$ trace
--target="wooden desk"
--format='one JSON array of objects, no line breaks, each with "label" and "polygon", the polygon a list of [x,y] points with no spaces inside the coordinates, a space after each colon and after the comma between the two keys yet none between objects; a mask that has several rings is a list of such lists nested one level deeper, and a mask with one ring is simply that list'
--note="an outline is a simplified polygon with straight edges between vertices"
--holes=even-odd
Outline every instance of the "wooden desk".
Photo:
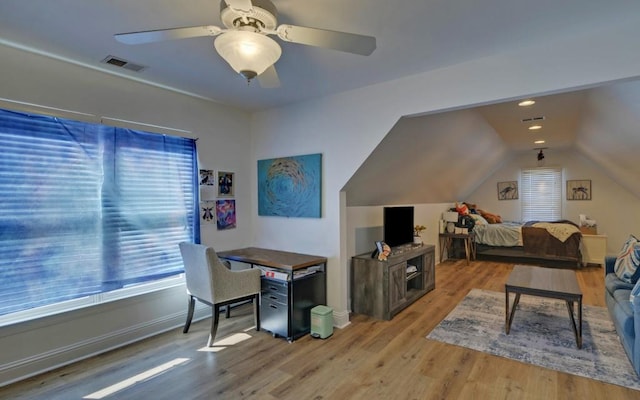
[{"label": "wooden desk", "polygon": [[445,249],[447,252],[447,259],[449,258],[450,250],[454,239],[460,239],[464,241],[465,253],[468,266],[471,260],[475,260],[476,256],[476,250],[475,237],[473,232],[467,234],[445,233],[439,233],[440,258],[440,262],[445,261],[444,255]]},{"label": "wooden desk", "polygon": [[[260,309],[260,320],[261,328],[270,331],[275,336],[285,337],[289,342],[310,332],[311,322],[310,310],[317,305],[326,305],[326,258],[317,256],[253,247],[240,249],[218,252],[218,258],[249,264],[253,267],[258,267],[263,271]],[[319,271],[307,274],[310,269]]]}]

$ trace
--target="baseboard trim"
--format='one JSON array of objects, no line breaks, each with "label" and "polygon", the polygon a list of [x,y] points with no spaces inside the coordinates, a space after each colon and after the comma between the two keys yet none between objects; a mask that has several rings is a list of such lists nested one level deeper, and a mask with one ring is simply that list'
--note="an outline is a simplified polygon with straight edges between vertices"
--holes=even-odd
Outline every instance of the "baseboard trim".
[{"label": "baseboard trim", "polygon": [[336,311],[334,310],[333,314],[334,322],[334,326],[340,329],[341,329],[349,325],[350,325],[349,314],[350,313],[346,310],[342,311]]}]

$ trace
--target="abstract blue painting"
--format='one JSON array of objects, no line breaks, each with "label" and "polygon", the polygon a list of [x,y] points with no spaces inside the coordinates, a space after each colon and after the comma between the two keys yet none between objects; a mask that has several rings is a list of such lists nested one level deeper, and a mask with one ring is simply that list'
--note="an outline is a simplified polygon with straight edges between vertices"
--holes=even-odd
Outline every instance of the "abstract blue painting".
[{"label": "abstract blue painting", "polygon": [[321,218],[321,180],[322,154],[317,154],[306,155],[269,159],[258,161],[258,216],[276,216]]}]

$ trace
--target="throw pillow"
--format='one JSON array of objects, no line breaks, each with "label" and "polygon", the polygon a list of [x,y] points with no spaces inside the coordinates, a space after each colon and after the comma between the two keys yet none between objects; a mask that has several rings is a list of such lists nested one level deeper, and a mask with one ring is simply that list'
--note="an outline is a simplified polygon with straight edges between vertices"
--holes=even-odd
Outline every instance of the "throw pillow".
[{"label": "throw pillow", "polygon": [[639,279],[630,293],[630,300],[632,309],[636,312],[640,310],[636,310],[635,306],[634,305],[634,300],[635,298],[640,296],[640,279]]},{"label": "throw pillow", "polygon": [[623,281],[634,284],[636,283],[640,277],[640,243],[636,237],[632,235],[630,235],[626,242],[623,244],[622,248],[617,257],[614,267],[615,274]]},{"label": "throw pillow", "polygon": [[456,210],[459,214],[464,216],[469,214],[469,210],[466,204],[462,203],[463,204],[456,203]]},{"label": "throw pillow", "polygon": [[502,221],[501,216],[491,213],[487,212],[483,210],[478,210],[483,218],[490,224],[502,223]]}]

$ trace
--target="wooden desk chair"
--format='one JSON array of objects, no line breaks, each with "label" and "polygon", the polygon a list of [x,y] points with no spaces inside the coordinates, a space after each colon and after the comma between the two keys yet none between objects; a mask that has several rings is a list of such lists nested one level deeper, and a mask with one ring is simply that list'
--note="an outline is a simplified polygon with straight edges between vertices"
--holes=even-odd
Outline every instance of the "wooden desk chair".
[{"label": "wooden desk chair", "polygon": [[261,287],[261,273],[259,269],[253,269],[237,271],[232,271],[223,264],[217,256],[213,248],[201,245],[184,242],[179,244],[180,249],[184,264],[187,290],[189,296],[188,313],[183,333],[188,332],[193,316],[196,299],[212,307],[212,320],[209,338],[207,343],[208,347],[212,346],[216,333],[219,321],[220,306],[227,306],[227,317],[229,316],[228,309],[230,304],[245,300],[253,300],[256,331],[260,331],[260,312],[259,303]]}]

